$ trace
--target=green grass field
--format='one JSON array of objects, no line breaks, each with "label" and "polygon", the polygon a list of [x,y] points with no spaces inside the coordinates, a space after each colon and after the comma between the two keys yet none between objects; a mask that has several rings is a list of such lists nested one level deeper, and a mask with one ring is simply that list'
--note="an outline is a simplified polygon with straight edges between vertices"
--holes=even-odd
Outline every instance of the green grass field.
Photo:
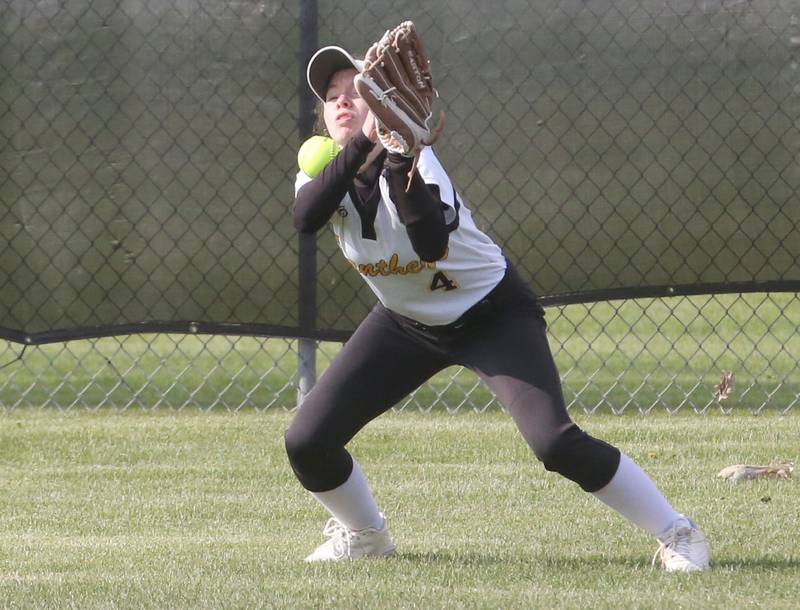
[{"label": "green grass field", "polygon": [[322,540],[323,511],[296,483],[283,455],[282,434],[292,415],[281,410],[239,413],[70,411],[19,409],[0,414],[0,608],[435,608],[797,608],[800,561],[796,537],[800,491],[796,481],[759,481],[735,485],[713,478],[718,470],[731,463],[797,459],[800,417],[721,416],[577,417],[587,430],[620,446],[650,473],[678,508],[697,518],[712,541],[714,570],[701,575],[669,575],[649,567],[655,546],[649,536],[629,526],[573,484],[541,469],[507,417],[496,410],[481,414],[391,413],[373,422],[351,443],[388,518],[399,552],[389,560],[308,567],[300,559]]}]

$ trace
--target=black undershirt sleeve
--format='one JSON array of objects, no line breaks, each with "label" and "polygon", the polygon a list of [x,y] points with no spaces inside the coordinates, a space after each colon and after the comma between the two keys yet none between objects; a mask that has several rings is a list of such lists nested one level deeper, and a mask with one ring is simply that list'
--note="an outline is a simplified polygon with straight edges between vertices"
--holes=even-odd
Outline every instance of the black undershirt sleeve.
[{"label": "black undershirt sleeve", "polygon": [[412,246],[423,261],[432,262],[439,260],[446,254],[449,237],[443,210],[444,204],[438,196],[438,189],[433,185],[427,185],[415,169],[409,186],[408,176],[413,160],[394,153],[388,153],[386,163],[390,194],[401,222],[405,225]]},{"label": "black undershirt sleeve", "polygon": [[359,133],[345,146],[329,165],[325,167],[319,175],[301,187],[296,194],[293,211],[293,225],[300,233],[314,233],[326,224],[338,207],[345,195],[353,179],[374,145],[363,133]]}]

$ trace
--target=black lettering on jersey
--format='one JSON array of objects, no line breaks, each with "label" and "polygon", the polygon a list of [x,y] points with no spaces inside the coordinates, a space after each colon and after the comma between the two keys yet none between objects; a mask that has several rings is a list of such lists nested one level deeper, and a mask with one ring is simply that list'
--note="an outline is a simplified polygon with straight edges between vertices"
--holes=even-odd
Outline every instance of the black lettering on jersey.
[{"label": "black lettering on jersey", "polygon": [[444,289],[446,292],[458,288],[457,284],[452,280],[442,271],[437,271],[433,276],[430,286],[430,290],[433,291],[439,289]]}]

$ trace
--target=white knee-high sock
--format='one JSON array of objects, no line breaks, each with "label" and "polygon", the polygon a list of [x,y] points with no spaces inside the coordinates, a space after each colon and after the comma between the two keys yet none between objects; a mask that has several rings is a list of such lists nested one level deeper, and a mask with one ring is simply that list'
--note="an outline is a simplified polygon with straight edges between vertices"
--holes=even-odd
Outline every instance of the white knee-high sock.
[{"label": "white knee-high sock", "polygon": [[380,528],[384,525],[384,520],[375,501],[365,477],[359,465],[354,458],[352,472],[347,481],[335,489],[323,492],[311,492],[314,497],[327,509],[330,514],[349,529],[358,530],[370,527]]},{"label": "white knee-high sock", "polygon": [[636,525],[655,536],[660,535],[671,526],[673,522],[681,516],[673,508],[646,473],[626,455],[622,454],[618,469],[611,481],[604,488],[592,494],[597,498]]}]

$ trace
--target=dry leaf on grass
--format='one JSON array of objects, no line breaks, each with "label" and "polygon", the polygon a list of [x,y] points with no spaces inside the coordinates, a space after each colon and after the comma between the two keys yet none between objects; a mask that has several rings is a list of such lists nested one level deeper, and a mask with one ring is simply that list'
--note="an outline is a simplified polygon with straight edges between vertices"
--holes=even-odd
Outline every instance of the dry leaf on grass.
[{"label": "dry leaf on grass", "polygon": [[794,468],[794,462],[789,462],[781,463],[764,466],[754,465],[738,464],[732,465],[722,469],[716,476],[722,479],[730,480],[734,482],[764,478],[790,479]]}]

